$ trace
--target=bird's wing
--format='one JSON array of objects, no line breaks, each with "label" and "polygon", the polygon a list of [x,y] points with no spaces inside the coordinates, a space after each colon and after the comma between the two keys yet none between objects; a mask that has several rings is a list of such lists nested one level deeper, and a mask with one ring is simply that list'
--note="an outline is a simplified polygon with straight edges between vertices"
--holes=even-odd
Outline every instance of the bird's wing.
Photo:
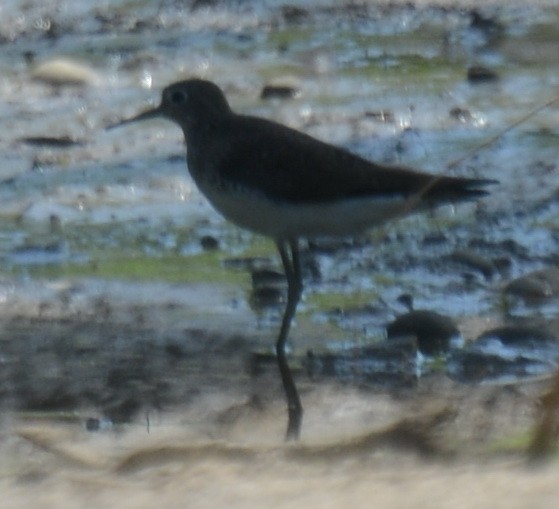
[{"label": "bird's wing", "polygon": [[436,176],[402,167],[393,167],[376,164],[341,148],[320,141],[305,134],[267,120],[253,117],[234,115],[232,120],[233,126],[227,126],[228,133],[236,133],[221,142],[221,157],[218,162],[218,172],[224,180],[229,180],[262,193],[273,199],[295,203],[325,202],[354,197],[378,197],[399,195],[406,197],[423,193],[426,199],[434,202],[469,199],[485,194],[481,187],[492,182],[488,180]]}]

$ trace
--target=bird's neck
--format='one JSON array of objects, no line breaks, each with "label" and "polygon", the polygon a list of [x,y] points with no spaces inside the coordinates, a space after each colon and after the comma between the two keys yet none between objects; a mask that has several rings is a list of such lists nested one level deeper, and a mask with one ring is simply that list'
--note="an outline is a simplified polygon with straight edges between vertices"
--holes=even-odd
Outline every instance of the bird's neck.
[{"label": "bird's neck", "polygon": [[208,112],[209,113],[202,118],[196,119],[192,119],[185,123],[181,123],[181,127],[183,131],[187,144],[192,143],[197,145],[200,144],[207,144],[221,127],[228,117],[222,114],[219,115]]},{"label": "bird's neck", "polygon": [[187,149],[187,161],[190,174],[200,188],[205,188],[205,183],[213,181],[217,178],[215,174],[219,155],[216,146],[220,131],[218,125],[205,122],[198,125],[191,125],[183,128]]}]

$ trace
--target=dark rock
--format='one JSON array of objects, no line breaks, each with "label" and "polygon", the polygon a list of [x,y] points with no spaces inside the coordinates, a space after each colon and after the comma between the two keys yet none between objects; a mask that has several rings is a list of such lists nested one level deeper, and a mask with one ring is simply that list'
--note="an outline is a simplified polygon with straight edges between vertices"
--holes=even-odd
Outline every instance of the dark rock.
[{"label": "dark rock", "polygon": [[418,348],[421,353],[428,355],[434,355],[444,353],[449,350],[451,338],[460,334],[454,322],[450,318],[428,310],[416,310],[400,316],[397,319],[387,326],[387,338],[391,340],[404,337],[415,337],[417,340]]},{"label": "dark rock", "polygon": [[281,11],[282,15],[286,22],[291,23],[298,23],[303,22],[308,19],[309,15],[309,11],[301,7],[293,5],[283,5]]},{"label": "dark rock", "polygon": [[139,397],[129,396],[116,401],[113,401],[104,408],[104,412],[107,418],[116,424],[127,423],[131,422],[133,419],[143,407],[143,402]]},{"label": "dark rock", "polygon": [[187,355],[181,345],[175,342],[171,342],[167,344],[166,344],[164,349],[166,354],[171,358],[174,359],[179,359],[183,358]]},{"label": "dark rock", "polygon": [[263,286],[252,290],[250,297],[250,304],[255,310],[271,307],[280,306],[284,301],[284,295],[285,293],[283,289],[272,286]]},{"label": "dark rock", "polygon": [[283,303],[286,291],[287,281],[285,275],[281,272],[272,269],[262,268],[251,271],[252,289],[250,296],[250,304],[253,309],[258,310],[270,307],[277,307]]},{"label": "dark rock", "polygon": [[553,268],[549,268],[536,271],[509,282],[505,289],[506,294],[522,298],[525,302],[539,301],[559,296],[559,269]]},{"label": "dark rock", "polygon": [[85,427],[87,431],[99,431],[101,426],[100,419],[96,418],[87,418],[85,422]]},{"label": "dark rock", "polygon": [[256,352],[252,352],[248,360],[247,366],[249,374],[254,377],[259,376],[272,370],[277,370],[277,358],[275,354],[271,353]]},{"label": "dark rock", "polygon": [[541,328],[519,325],[510,325],[495,328],[484,332],[477,338],[476,342],[485,341],[495,338],[499,340],[504,344],[540,344],[547,341],[556,342],[557,340],[552,333]]},{"label": "dark rock", "polygon": [[401,294],[397,299],[397,301],[401,304],[406,307],[406,308],[410,313],[413,309],[413,296],[408,293],[404,293],[406,294]]},{"label": "dark rock", "polygon": [[458,107],[453,107],[449,112],[450,117],[462,123],[467,123],[471,121],[472,120],[472,116],[471,112],[467,109],[462,108]]},{"label": "dark rock", "polygon": [[269,99],[292,99],[300,96],[300,90],[296,87],[288,85],[265,85],[261,91],[260,98],[264,100]]},{"label": "dark rock", "polygon": [[18,141],[22,143],[34,146],[48,147],[53,148],[67,148],[77,146],[83,146],[85,141],[68,136],[59,136],[61,137],[48,136],[44,136],[31,136],[19,138]]},{"label": "dark rock", "polygon": [[469,82],[473,84],[493,82],[498,80],[498,74],[494,71],[486,67],[482,66],[473,66],[467,69],[467,78]]},{"label": "dark rock", "polygon": [[452,260],[465,266],[471,269],[473,269],[481,273],[486,279],[490,279],[497,271],[497,270],[493,262],[474,252],[469,250],[455,250],[450,256]]},{"label": "dark rock", "polygon": [[202,248],[206,251],[214,251],[218,249],[219,249],[219,242],[215,237],[208,235],[204,235],[200,240],[200,244]]},{"label": "dark rock", "polygon": [[541,376],[547,375],[556,370],[559,359],[559,343],[554,335],[543,328],[523,325],[507,325],[488,330],[482,334],[462,351],[454,353],[447,365],[447,370],[451,377],[463,382],[477,382],[510,383]]},{"label": "dark rock", "polygon": [[473,9],[470,13],[470,27],[474,29],[480,30],[491,35],[501,33],[504,27],[500,22],[493,17],[486,15],[482,13],[477,9]]}]

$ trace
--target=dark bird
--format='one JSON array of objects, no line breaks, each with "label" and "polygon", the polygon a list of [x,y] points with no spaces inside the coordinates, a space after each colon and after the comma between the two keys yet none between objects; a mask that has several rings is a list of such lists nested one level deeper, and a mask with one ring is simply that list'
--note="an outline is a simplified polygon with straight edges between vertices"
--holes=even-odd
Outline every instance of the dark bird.
[{"label": "dark bird", "polygon": [[173,84],[164,89],[160,106],[109,127],[160,117],[173,121],[182,128],[187,144],[187,165],[193,180],[215,209],[236,225],[272,238],[276,243],[288,283],[287,301],[276,345],[276,353],[288,407],[288,423],[286,439],[299,439],[303,411],[299,395],[288,364],[285,347],[291,323],[303,290],[299,244],[301,239],[350,235],[385,223],[389,220],[450,202],[472,200],[488,194],[483,187],[496,181],[433,175],[402,167],[389,167],[372,162],[347,151],[270,120],[238,114],[232,111],[222,90],[211,81],[193,79]]}]

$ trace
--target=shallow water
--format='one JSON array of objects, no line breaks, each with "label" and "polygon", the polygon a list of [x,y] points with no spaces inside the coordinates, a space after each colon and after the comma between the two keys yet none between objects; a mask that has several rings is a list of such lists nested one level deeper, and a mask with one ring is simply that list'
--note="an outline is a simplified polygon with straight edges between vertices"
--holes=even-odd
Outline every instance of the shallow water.
[{"label": "shallow water", "polygon": [[[273,256],[272,245],[226,224],[207,204],[186,174],[182,134],[173,126],[157,121],[106,132],[103,127],[158,100],[159,90],[173,80],[195,75],[214,80],[224,88],[236,110],[270,117],[380,161],[417,166],[435,172],[449,172],[447,166],[559,93],[556,53],[558,5],[493,7],[480,11],[485,24],[472,25],[472,10],[432,8],[365,6],[344,9],[313,2],[290,8],[281,2],[229,4],[191,9],[172,4],[109,2],[94,7],[79,3],[53,11],[53,5],[6,5],[0,32],[5,42],[0,64],[4,71],[0,86],[5,100],[0,110],[5,135],[2,140],[0,244],[6,278],[19,280],[15,288],[38,277],[72,281],[79,277],[197,283],[209,278],[217,285],[244,284],[242,273],[220,269],[222,258],[258,255]],[[458,319],[483,315],[500,320],[500,282],[546,266],[557,253],[556,217],[557,105],[535,115],[488,147],[464,159],[452,173],[500,179],[490,198],[475,206],[446,207],[430,216],[414,217],[375,231],[362,248],[317,257],[322,280],[310,285],[301,316],[378,301],[382,309],[354,331],[335,332],[332,341],[358,340],[364,329],[369,337],[382,337],[384,324],[401,311],[395,297],[406,292],[413,295],[416,307],[433,309]],[[36,79],[37,66],[63,56],[89,67],[87,86],[52,85]],[[453,252],[483,239],[484,248],[471,248],[485,259],[506,258],[508,270],[489,281],[447,258]],[[275,80],[293,83],[299,93],[295,100],[259,100],[261,86]],[[487,65],[500,76],[496,82],[473,84],[465,78],[470,65]],[[60,148],[21,141],[30,136],[68,137],[79,143]],[[200,240],[207,235],[218,240],[220,251],[205,253]],[[68,72],[60,69],[50,72],[59,78]],[[24,54],[32,54],[33,64],[25,63]]]},{"label": "shallow water", "polygon": [[[7,331],[23,317],[32,332],[36,320],[85,320],[85,330],[98,331],[97,321],[116,327],[132,323],[144,331],[130,340],[141,342],[154,331],[153,341],[172,337],[171,352],[187,342],[193,329],[202,335],[227,334],[224,351],[217,340],[213,366],[204,364],[207,377],[217,376],[228,355],[241,365],[252,350],[269,352],[280,310],[253,307],[248,266],[278,267],[272,243],[229,225],[209,207],[190,179],[185,166],[182,134],[172,125],[157,121],[106,132],[104,127],[158,102],[161,88],[178,79],[199,75],[221,84],[236,111],[269,117],[382,162],[405,164],[435,172],[499,179],[488,199],[402,220],[339,247],[312,250],[313,269],[292,336],[294,353],[360,346],[383,339],[385,324],[404,311],[397,298],[404,293],[412,294],[416,308],[432,309],[453,318],[467,341],[492,326],[520,319],[549,323],[558,317],[557,300],[506,302],[502,290],[512,279],[556,264],[559,247],[558,167],[559,110],[556,102],[450,169],[451,164],[559,94],[559,2],[502,2],[491,7],[479,2],[481,17],[496,20],[499,25],[471,26],[471,1],[466,8],[372,3],[343,8],[332,2],[216,2],[215,6],[192,9],[180,2],[17,2],[5,0],[0,8],[0,119],[2,164],[0,168],[0,312]],[[49,76],[37,66],[64,57],[82,63],[85,85],[51,84],[69,74],[59,68]],[[293,85],[299,93],[291,100],[260,100],[263,85],[276,81]],[[466,79],[471,65],[485,65],[498,74],[499,80],[473,84]],[[324,426],[319,397],[309,402],[308,437]],[[482,265],[466,264],[452,253],[466,249],[494,267],[488,278]],[[230,389],[244,395],[253,384],[241,376]],[[28,142],[30,137],[70,138],[68,143]],[[526,421],[530,398],[510,412]],[[263,426],[259,436],[278,436],[279,425]],[[349,430],[364,416],[347,412]],[[40,352],[47,339],[31,344],[29,352]],[[251,440],[246,431],[231,435],[241,442]]]},{"label": "shallow water", "polygon": [[[556,222],[557,104],[550,106],[449,170],[447,166],[559,93],[556,53],[559,7],[553,2],[539,6],[512,5],[479,10],[485,23],[472,24],[473,10],[402,5],[342,8],[311,2],[289,7],[280,2],[229,4],[191,9],[173,4],[109,2],[93,7],[78,2],[59,10],[48,4],[5,4],[0,33],[3,39],[0,119],[5,135],[0,142],[5,161],[0,170],[0,246],[5,277],[18,289],[45,279],[70,283],[77,278],[120,280],[125,294],[128,280],[199,282],[210,279],[218,292],[232,284],[248,285],[240,272],[220,269],[224,257],[274,256],[271,244],[227,224],[207,204],[186,173],[182,135],[174,126],[158,121],[107,132],[103,127],[156,101],[162,86],[193,74],[215,80],[225,89],[236,110],[270,117],[377,160],[438,171],[500,179],[500,184],[481,204],[444,208],[431,215],[410,218],[376,231],[361,248],[317,256],[321,282],[309,286],[300,316],[320,321],[319,313],[378,301],[382,309],[353,329],[335,332],[330,341],[358,341],[364,329],[369,337],[382,337],[384,324],[401,311],[395,299],[402,293],[411,293],[417,307],[431,308],[459,320],[476,315],[501,320],[500,287],[503,282],[554,262],[557,246]],[[51,85],[36,67],[60,57],[71,58],[88,67],[88,86]],[[487,260],[504,259],[508,269],[490,280],[452,260],[452,251],[468,248]],[[289,100],[259,100],[261,86],[275,79],[294,84],[299,97]],[[475,85],[465,78],[470,65],[486,65],[498,74],[499,80]],[[23,141],[32,136],[66,137],[79,143],[61,147]],[[208,236],[217,240],[219,252],[205,252],[200,243]],[[69,71],[51,71],[59,80]]]}]

